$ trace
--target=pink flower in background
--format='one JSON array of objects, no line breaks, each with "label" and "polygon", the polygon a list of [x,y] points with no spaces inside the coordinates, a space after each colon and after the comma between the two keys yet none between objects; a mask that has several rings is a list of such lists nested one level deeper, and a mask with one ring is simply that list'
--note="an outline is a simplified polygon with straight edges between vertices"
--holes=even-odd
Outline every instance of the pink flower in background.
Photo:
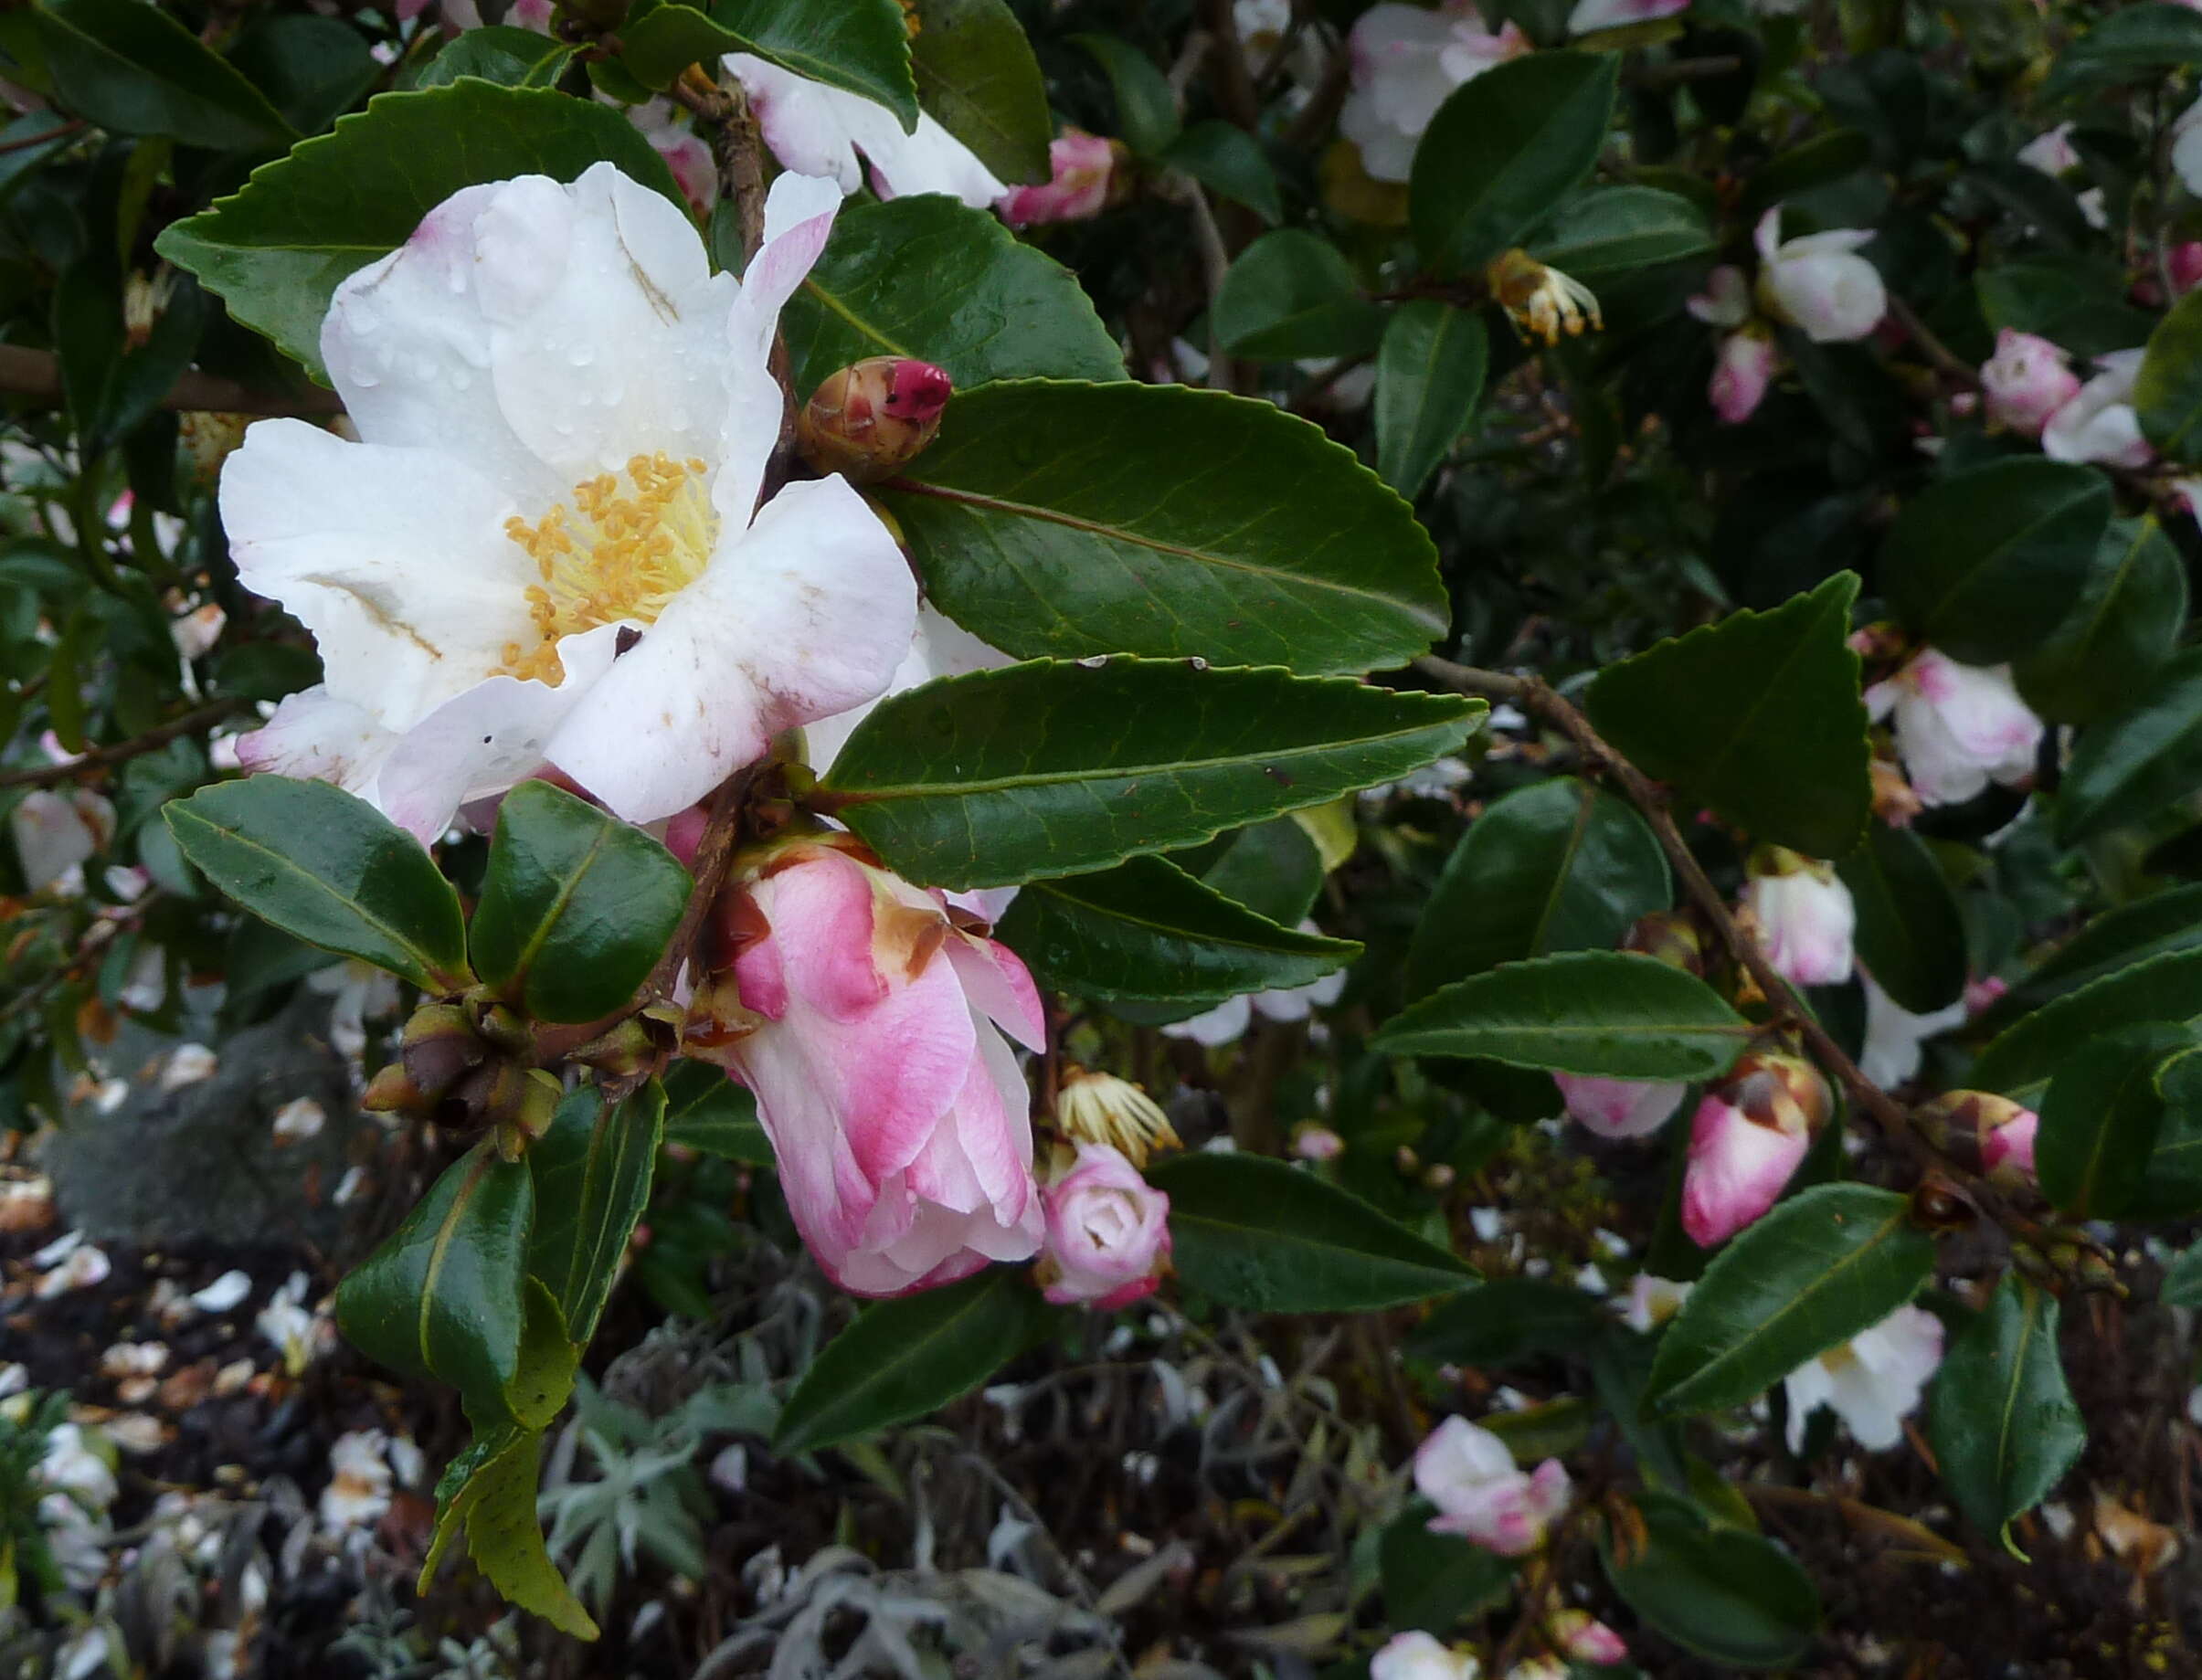
[{"label": "pink flower in background", "polygon": [[1709,402],[1724,423],[1736,424],[1749,418],[1763,399],[1779,365],[1779,353],[1772,339],[1749,330],[1731,333],[1722,339],[1708,389]]},{"label": "pink flower in background", "polygon": [[1801,1452],[1811,1414],[1823,1404],[1835,1411],[1859,1445],[1869,1451],[1886,1450],[1902,1440],[1901,1420],[1918,1407],[1926,1383],[1939,1365],[1944,1343],[1942,1321],[1921,1307],[1906,1305],[1877,1325],[1800,1367],[1784,1379],[1788,1405],[1786,1437],[1791,1452]]},{"label": "pink flower in background", "polygon": [[2054,177],[2079,167],[2081,160],[2070,137],[2075,124],[2068,122],[2042,133],[2020,148],[2016,154],[2016,161]]},{"label": "pink flower in background", "polygon": [[1324,1126],[1308,1125],[1297,1129],[1292,1139],[1292,1153],[1301,1159],[1319,1163],[1335,1159],[1343,1153],[1345,1146],[1344,1139],[1335,1131]]},{"label": "pink flower in background", "polygon": [[1125,1156],[1108,1145],[1080,1142],[1075,1165],[1044,1190],[1046,1226],[1043,1271],[1050,1274],[1043,1291],[1049,1301],[1060,1305],[1088,1302],[1101,1310],[1117,1310],[1154,1292],[1172,1246],[1167,1221],[1169,1197],[1150,1187]]},{"label": "pink flower in background", "polygon": [[1565,1609],[1553,1615],[1549,1630],[1554,1644],[1568,1657],[1595,1665],[1614,1665],[1628,1660],[1628,1646],[1617,1632],[1583,1610]]},{"label": "pink flower in background", "polygon": [[2076,462],[2091,462],[2129,469],[2146,467],[2154,460],[2154,451],[2143,435],[2132,397],[2144,351],[2136,349],[2109,353],[2094,359],[2099,372],[2051,414],[2041,429],[2042,449],[2053,459]]},{"label": "pink flower in background", "polygon": [[718,196],[719,182],[715,160],[704,138],[677,120],[675,105],[668,99],[654,99],[628,109],[628,118],[665,161],[680,190],[699,220],[707,217]]},{"label": "pink flower in background", "polygon": [[1055,139],[1050,145],[1051,179],[1045,183],[1013,187],[996,202],[996,209],[1010,225],[1016,227],[1087,219],[1098,215],[1108,204],[1117,171],[1127,156],[1116,142],[1072,129]]},{"label": "pink flower in background", "polygon": [[1871,335],[1887,313],[1887,296],[1882,280],[1871,262],[1856,253],[1875,237],[1870,229],[1837,229],[1783,241],[1780,236],[1781,209],[1769,209],[1757,227],[1755,238],[1762,263],[1758,283],[1758,299],[1768,312],[1800,328],[1816,343],[1857,341]]},{"label": "pink flower in background", "polygon": [[2202,241],[2188,240],[2173,245],[2165,254],[2165,265],[2175,294],[2182,296],[2202,283]]},{"label": "pink flower in background", "polygon": [[717,911],[740,1006],[758,1020],[738,1024],[722,1059],[755,1094],[798,1231],[830,1277],[854,1294],[889,1295],[953,1282],[994,1261],[1029,1260],[1043,1241],[1043,1202],[1032,1172],[1028,1090],[1008,1040],[1037,1049],[1045,1041],[1040,998],[1021,961],[1004,946],[963,930],[940,899],[827,842],[799,841],[777,851],[752,879],[729,892]]},{"label": "pink flower in background", "polygon": [[1985,413],[1990,422],[2029,436],[2038,436],[2050,417],[2079,392],[2082,383],[2070,366],[2062,350],[2049,340],[2006,328],[1999,333],[1995,354],[1980,370]]},{"label": "pink flower in background", "polygon": [[1964,803],[1985,790],[1991,780],[2008,787],[2025,780],[2032,772],[2044,725],[2018,696],[2007,666],[1965,666],[1932,648],[1924,648],[1893,676],[1867,689],[1864,699],[1873,719],[1891,718],[1896,745],[1914,790],[1927,806]]},{"label": "pink flower in background", "polygon": [[1802,986],[1838,985],[1851,977],[1856,913],[1852,894],[1830,866],[1781,848],[1762,848],[1752,856],[1741,902],[1756,922],[1769,962],[1786,979]]},{"label": "pink flower in background", "polygon": [[1708,324],[1724,327],[1741,327],[1753,313],[1750,281],[1741,269],[1728,263],[1714,268],[1708,276],[1706,291],[1691,296],[1684,305],[1690,315]]},{"label": "pink flower in background", "polygon": [[1576,35],[1647,22],[1677,15],[1689,9],[1691,0],[1578,0],[1567,21],[1568,33]]},{"label": "pink flower in background", "polygon": [[2036,1178],[2035,1146],[2039,1117],[2036,1112],[2011,1104],[1995,1113],[1983,1127],[1980,1143],[1984,1169],[1991,1177],[2014,1185],[2032,1183]]},{"label": "pink flower in background", "polygon": [[724,58],[725,69],[743,85],[768,147],[784,167],[799,174],[834,180],[844,194],[855,193],[865,182],[865,164],[873,188],[882,199],[931,193],[947,194],[975,208],[987,208],[1010,189],[931,115],[920,113],[915,130],[905,133],[898,118],[884,106],[861,95],[807,79],[752,55],[736,53]]},{"label": "pink flower in background", "polygon": [[1808,1064],[1794,1057],[1753,1053],[1741,1059],[1732,1072],[1708,1090],[1695,1114],[1680,1196],[1683,1230],[1701,1247],[1712,1247],[1759,1219],[1773,1207],[1809,1149],[1815,1135],[1828,1115],[1832,1102],[1824,1079]]},{"label": "pink flower in background", "polygon": [[1460,1417],[1449,1417],[1424,1441],[1413,1457],[1413,1474],[1417,1490],[1439,1510],[1428,1526],[1432,1532],[1456,1534],[1503,1556],[1521,1556],[1540,1546],[1549,1525],[1568,1505],[1571,1482],[1558,1459],[1546,1459],[1532,1474],[1520,1471],[1501,1437]]},{"label": "pink flower in background", "polygon": [[1339,132],[1359,149],[1364,172],[1375,181],[1406,183],[1418,143],[1445,100],[1456,89],[1502,61],[1533,50],[1530,41],[1510,21],[1495,33],[1487,30],[1480,13],[1466,0],[1447,0],[1435,9],[1383,0],[1360,15],[1350,34],[1351,85],[1339,119]]},{"label": "pink flower in background", "polygon": [[1688,1087],[1678,1083],[1629,1081],[1556,1072],[1553,1076],[1569,1115],[1598,1136],[1614,1139],[1645,1136],[1664,1125],[1679,1107]]}]

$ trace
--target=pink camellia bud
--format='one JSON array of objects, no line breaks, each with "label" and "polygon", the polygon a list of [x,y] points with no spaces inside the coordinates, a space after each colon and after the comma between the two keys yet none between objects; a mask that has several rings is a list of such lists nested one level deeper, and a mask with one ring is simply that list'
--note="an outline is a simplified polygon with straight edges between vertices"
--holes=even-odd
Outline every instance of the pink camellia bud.
[{"label": "pink camellia bud", "polygon": [[1046,1237],[1041,1269],[1046,1300],[1058,1305],[1088,1303],[1102,1310],[1118,1310],[1157,1289],[1172,1244],[1167,1223],[1169,1197],[1150,1187],[1121,1152],[1105,1144],[1079,1143],[1074,1166],[1044,1190]]},{"label": "pink camellia bud", "polygon": [[1567,1113],[1596,1136],[1611,1139],[1645,1136],[1664,1125],[1678,1108],[1688,1088],[1682,1083],[1618,1080],[1603,1077],[1554,1073]]},{"label": "pink camellia bud", "polygon": [[1757,290],[1760,302],[1771,315],[1797,326],[1816,343],[1857,341],[1870,336],[1887,312],[1886,289],[1877,269],[1857,251],[1875,237],[1870,229],[1837,229],[1784,241],[1780,237],[1780,208],[1768,209],[1756,229],[1755,241],[1762,260]]},{"label": "pink camellia bud", "polygon": [[1757,925],[1767,957],[1777,973],[1796,985],[1812,986],[1837,985],[1849,980],[1854,966],[1853,943],[1856,918],[1853,896],[1830,866],[1780,847],[1762,846],[1752,854],[1741,900]]},{"label": "pink camellia bud", "polygon": [[1552,1643],[1562,1654],[1574,1660],[1596,1665],[1615,1665],[1627,1660],[1628,1648],[1618,1633],[1583,1611],[1565,1608],[1553,1616],[1548,1628]]},{"label": "pink camellia bud", "polygon": [[1012,188],[997,201],[996,209],[1012,227],[1090,219],[1108,206],[1125,179],[1120,173],[1129,156],[1117,142],[1069,129],[1050,144],[1051,179],[1046,183]]},{"label": "pink camellia bud", "polygon": [[2037,1113],[2001,1094],[1972,1090],[1953,1090],[1936,1096],[1915,1109],[1915,1124],[1941,1148],[1967,1136],[1974,1142],[1985,1174],[2006,1189],[2028,1189],[2035,1181],[2034,1146],[2038,1123]]},{"label": "pink camellia bud", "polygon": [[1040,1249],[1045,1217],[1032,1170],[1029,1093],[1007,1039],[1036,1051],[1045,1044],[1045,1017],[1033,982],[1014,953],[966,929],[937,892],[921,891],[884,870],[847,837],[819,835],[778,842],[747,860],[714,909],[721,976],[701,987],[684,1034],[685,1048],[724,1065],[753,1091],[797,1230],[831,1279],[853,1294],[886,1296],[954,1282],[994,1261],[1026,1261]]},{"label": "pink camellia bud", "polygon": [[1683,1230],[1701,1247],[1712,1247],[1760,1218],[1773,1207],[1830,1114],[1832,1098],[1825,1081],[1810,1064],[1794,1056],[1756,1052],[1745,1054],[1730,1072],[1708,1091],[1695,1114],[1680,1199]]},{"label": "pink camellia bud", "polygon": [[838,472],[853,482],[872,482],[892,476],[924,449],[936,436],[954,386],[948,373],[935,365],[907,357],[869,357],[835,372],[821,382],[797,418],[797,447],[806,461],[821,472]]},{"label": "pink camellia bud", "polygon": [[1710,406],[1724,423],[1736,424],[1749,418],[1763,399],[1780,361],[1776,345],[1763,333],[1745,328],[1727,334],[1721,341],[1707,393]]},{"label": "pink camellia bud", "polygon": [[1988,1177],[2017,1186],[2035,1181],[2035,1143],[2039,1116],[2032,1110],[2020,1109],[2017,1114],[1987,1129],[1981,1138],[1982,1159]]},{"label": "pink camellia bud", "polygon": [[1417,1490],[1439,1510],[1427,1526],[1432,1532],[1456,1534],[1503,1556],[1522,1556],[1539,1548],[1551,1523],[1568,1505],[1571,1482],[1558,1459],[1547,1459],[1531,1474],[1519,1470],[1505,1442],[1496,1434],[1456,1416],[1448,1418],[1417,1448],[1412,1470]]},{"label": "pink camellia bud", "polygon": [[2202,241],[2183,241],[2169,247],[2165,255],[2165,265],[2175,292],[2182,296],[2202,283]]},{"label": "pink camellia bud", "polygon": [[2038,437],[2050,416],[2080,392],[2081,382],[2069,365],[2061,349],[2047,339],[2006,328],[1999,333],[1995,354],[1980,370],[1986,416],[1991,423],[2025,435]]}]

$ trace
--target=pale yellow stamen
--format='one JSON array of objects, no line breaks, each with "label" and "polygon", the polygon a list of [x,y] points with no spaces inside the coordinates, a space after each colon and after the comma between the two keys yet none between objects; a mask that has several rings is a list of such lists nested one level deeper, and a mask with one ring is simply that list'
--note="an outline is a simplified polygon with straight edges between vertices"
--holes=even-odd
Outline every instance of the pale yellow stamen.
[{"label": "pale yellow stamen", "polygon": [[705,487],[706,462],[693,458],[681,463],[662,453],[630,458],[621,474],[602,473],[574,487],[571,504],[556,503],[534,525],[515,516],[507,522],[505,534],[535,561],[539,581],[525,591],[536,639],[532,647],[514,640],[503,648],[503,673],[556,684],[565,677],[556,647],[561,638],[612,622],[652,623],[672,598],[702,575],[715,544],[718,523]]}]

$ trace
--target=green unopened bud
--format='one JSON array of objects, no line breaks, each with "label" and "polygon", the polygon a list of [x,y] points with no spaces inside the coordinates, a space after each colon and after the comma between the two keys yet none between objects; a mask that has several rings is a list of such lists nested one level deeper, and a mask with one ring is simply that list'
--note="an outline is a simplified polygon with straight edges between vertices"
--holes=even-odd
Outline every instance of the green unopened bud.
[{"label": "green unopened bud", "polygon": [[476,1031],[470,1011],[456,1004],[427,1003],[415,1011],[403,1030],[398,1063],[418,1097],[404,1107],[428,1107],[440,1101],[458,1081],[482,1065],[491,1052]]},{"label": "green unopened bud", "polygon": [[651,1025],[638,1015],[623,1019],[609,1031],[572,1051],[570,1059],[620,1078],[639,1074],[652,1064],[662,1049]]},{"label": "green unopened bud", "polygon": [[369,1082],[361,1098],[361,1107],[370,1113],[419,1113],[431,1106],[433,1100],[421,1091],[408,1073],[402,1062],[393,1062],[381,1069]]},{"label": "green unopened bud", "polygon": [[1700,929],[1686,912],[1656,912],[1638,919],[1624,940],[1621,949],[1648,956],[1702,978],[1706,968],[1706,943]]},{"label": "green unopened bud", "polygon": [[490,1044],[510,1055],[527,1057],[534,1049],[533,1031],[529,1022],[515,1010],[502,1003],[492,1003],[480,1011],[476,1026],[481,1037]]}]

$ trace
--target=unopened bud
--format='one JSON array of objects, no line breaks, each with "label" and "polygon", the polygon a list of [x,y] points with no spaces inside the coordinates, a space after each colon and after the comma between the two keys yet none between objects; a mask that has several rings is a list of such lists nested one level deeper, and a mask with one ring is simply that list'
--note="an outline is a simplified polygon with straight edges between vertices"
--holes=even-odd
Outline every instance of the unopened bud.
[{"label": "unopened bud", "polygon": [[398,1064],[418,1098],[404,1106],[425,1107],[438,1104],[461,1077],[481,1067],[490,1054],[467,1010],[461,1005],[428,1002],[416,1010],[403,1030]]},{"label": "unopened bud", "polygon": [[1065,1070],[1055,1102],[1055,1116],[1061,1131],[1073,1141],[1106,1145],[1116,1149],[1136,1167],[1143,1168],[1154,1150],[1182,1146],[1164,1111],[1141,1087],[1115,1075],[1072,1067]]},{"label": "unopened bud", "polygon": [[640,1016],[630,1016],[607,1032],[573,1051],[569,1059],[620,1078],[640,1073],[652,1063],[660,1048],[659,1037]]},{"label": "unopened bud", "polygon": [[369,1082],[360,1100],[360,1106],[370,1113],[417,1113],[424,1111],[432,1104],[433,1099],[421,1091],[407,1072],[402,1062],[393,1062],[381,1068]]},{"label": "unopened bud", "polygon": [[1688,913],[1667,911],[1646,914],[1633,925],[1622,944],[1621,949],[1653,956],[1670,966],[1703,978],[1706,966],[1705,935]]},{"label": "unopened bud", "polygon": [[1421,1176],[1421,1184],[1425,1189],[1434,1192],[1441,1192],[1450,1188],[1456,1180],[1456,1170],[1449,1163],[1438,1162],[1427,1167]]},{"label": "unopened bud", "polygon": [[864,359],[829,375],[815,390],[796,421],[798,448],[804,460],[820,473],[839,473],[856,483],[873,482],[893,476],[932,443],[954,386],[947,373],[935,365],[909,358],[881,356]]},{"label": "unopened bud", "polygon": [[1899,765],[1891,758],[1876,755],[1869,765],[1873,814],[1885,825],[1892,828],[1907,828],[1924,808],[1924,803]]},{"label": "unopened bud", "polygon": [[1757,1220],[1772,1208],[1832,1113],[1833,1094],[1818,1071],[1799,1056],[1755,1051],[1741,1057],[1728,1075],[1709,1087],[1694,1116],[1682,1190],[1681,1213],[1685,1231],[1701,1247],[1714,1246]]},{"label": "unopened bud", "polygon": [[1937,1096],[1915,1111],[1914,1123],[1937,1148],[1973,1149],[1990,1180],[2008,1189],[2024,1189],[2034,1184],[2034,1145],[2039,1119],[2035,1113],[2004,1095],[1961,1089]]},{"label": "unopened bud", "polygon": [[484,1041],[510,1054],[524,1056],[532,1052],[534,1046],[533,1032],[528,1021],[516,1011],[504,1004],[492,1004],[481,1011],[477,1020],[477,1030]]},{"label": "unopened bud", "polygon": [[1506,312],[1519,338],[1551,345],[1589,330],[1602,331],[1603,322],[1597,300],[1590,289],[1556,269],[1549,268],[1518,248],[1505,251],[1487,265],[1486,280],[1495,299]]}]

